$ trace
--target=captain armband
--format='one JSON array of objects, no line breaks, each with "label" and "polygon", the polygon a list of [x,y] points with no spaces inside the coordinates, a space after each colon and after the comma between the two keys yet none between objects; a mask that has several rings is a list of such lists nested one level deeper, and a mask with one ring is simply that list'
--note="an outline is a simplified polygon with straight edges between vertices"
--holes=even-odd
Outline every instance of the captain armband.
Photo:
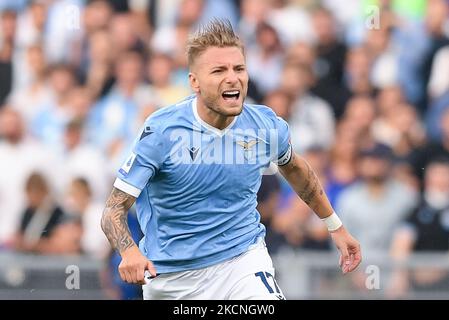
[{"label": "captain armband", "polygon": [[277,161],[276,164],[279,166],[283,166],[289,163],[292,157],[292,146],[290,143],[287,150]]}]

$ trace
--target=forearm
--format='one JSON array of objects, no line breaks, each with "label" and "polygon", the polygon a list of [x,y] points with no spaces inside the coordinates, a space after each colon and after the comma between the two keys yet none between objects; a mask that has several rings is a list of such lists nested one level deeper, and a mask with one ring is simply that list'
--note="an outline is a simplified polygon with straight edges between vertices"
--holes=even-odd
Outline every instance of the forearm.
[{"label": "forearm", "polygon": [[316,174],[307,161],[296,154],[294,152],[291,160],[287,165],[279,167],[281,172],[298,195],[321,219],[325,218],[331,215],[334,211],[330,203]]},{"label": "forearm", "polygon": [[339,263],[342,270],[343,274],[355,270],[361,261],[361,253],[359,244],[342,225],[342,223],[334,211],[320,183],[318,178],[313,170],[307,162],[299,156],[293,153],[292,158],[288,164],[279,167],[283,175],[292,187],[304,202],[326,223],[329,232],[334,243],[341,253]]},{"label": "forearm", "polygon": [[128,226],[127,219],[128,211],[135,201],[135,198],[115,188],[111,192],[106,204],[101,221],[101,226],[112,247],[120,253],[136,245],[132,237]]}]

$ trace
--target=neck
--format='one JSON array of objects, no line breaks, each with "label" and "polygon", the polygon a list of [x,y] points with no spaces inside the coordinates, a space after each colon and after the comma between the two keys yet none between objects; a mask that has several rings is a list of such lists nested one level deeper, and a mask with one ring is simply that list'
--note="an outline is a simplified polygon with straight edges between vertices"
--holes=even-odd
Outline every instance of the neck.
[{"label": "neck", "polygon": [[136,84],[131,82],[123,82],[118,85],[119,89],[123,95],[127,97],[131,97],[133,94],[136,87]]},{"label": "neck", "polygon": [[65,92],[64,94],[60,94],[57,98],[57,106],[58,108],[65,107],[65,105],[67,101],[67,95]]},{"label": "neck", "polygon": [[235,116],[228,116],[222,115],[211,109],[206,106],[203,100],[199,97],[197,97],[197,109],[198,115],[203,121],[212,126],[220,130],[222,130],[229,126],[233,120],[234,120]]},{"label": "neck", "polygon": [[386,184],[382,181],[376,181],[372,180],[367,182],[367,186],[370,193],[375,197],[380,197],[383,193],[385,185]]},{"label": "neck", "polygon": [[81,212],[79,213],[83,214],[86,210],[88,208],[89,202],[90,201],[81,201],[79,208]]},{"label": "neck", "polygon": [[6,141],[11,145],[15,145],[13,146],[19,145],[22,141],[22,135],[20,134],[16,134],[18,135],[12,135],[6,138]]}]

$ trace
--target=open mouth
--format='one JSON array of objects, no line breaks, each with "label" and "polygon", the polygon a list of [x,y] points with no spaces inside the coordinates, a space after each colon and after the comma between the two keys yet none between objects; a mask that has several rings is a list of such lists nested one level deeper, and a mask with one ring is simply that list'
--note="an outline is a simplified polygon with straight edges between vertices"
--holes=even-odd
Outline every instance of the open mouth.
[{"label": "open mouth", "polygon": [[227,90],[222,93],[222,98],[223,96],[224,100],[238,100],[238,99],[240,95],[240,91],[238,90]]}]

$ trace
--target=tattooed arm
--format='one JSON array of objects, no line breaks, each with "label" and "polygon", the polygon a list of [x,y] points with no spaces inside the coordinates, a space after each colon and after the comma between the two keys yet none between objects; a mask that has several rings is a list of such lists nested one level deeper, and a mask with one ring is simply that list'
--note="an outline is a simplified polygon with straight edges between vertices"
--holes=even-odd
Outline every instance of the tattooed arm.
[{"label": "tattooed arm", "polygon": [[[302,158],[293,152],[290,162],[283,166],[279,166],[280,171],[295,191],[304,202],[322,219],[326,218],[332,215],[334,211],[324,191],[318,178],[313,170],[306,160]],[[341,254],[339,263],[342,269],[343,273],[351,272],[360,264],[361,258],[360,245],[349,233],[342,225],[341,227],[331,232],[331,237]]]},{"label": "tattooed arm", "polygon": [[127,217],[128,211],[134,203],[136,199],[132,196],[114,187],[105,205],[105,207],[101,221],[101,226],[112,247],[117,250],[122,257],[122,260],[119,266],[119,272],[122,279],[129,283],[144,283],[144,274],[145,270],[149,270],[154,277],[156,272],[152,264],[139,250],[131,235],[127,221]]},{"label": "tattooed arm", "polygon": [[294,190],[299,196],[320,218],[325,218],[329,216],[333,213],[332,207],[325,193],[324,192],[319,180],[312,168],[305,160],[293,152],[292,158],[288,164],[279,167],[280,171]]},{"label": "tattooed arm", "polygon": [[119,189],[113,188],[113,189],[106,203],[101,222],[102,228],[112,247],[117,250],[120,254],[127,249],[136,245],[132,238],[128,227],[127,218],[128,211],[135,201],[134,197],[125,193]]}]

